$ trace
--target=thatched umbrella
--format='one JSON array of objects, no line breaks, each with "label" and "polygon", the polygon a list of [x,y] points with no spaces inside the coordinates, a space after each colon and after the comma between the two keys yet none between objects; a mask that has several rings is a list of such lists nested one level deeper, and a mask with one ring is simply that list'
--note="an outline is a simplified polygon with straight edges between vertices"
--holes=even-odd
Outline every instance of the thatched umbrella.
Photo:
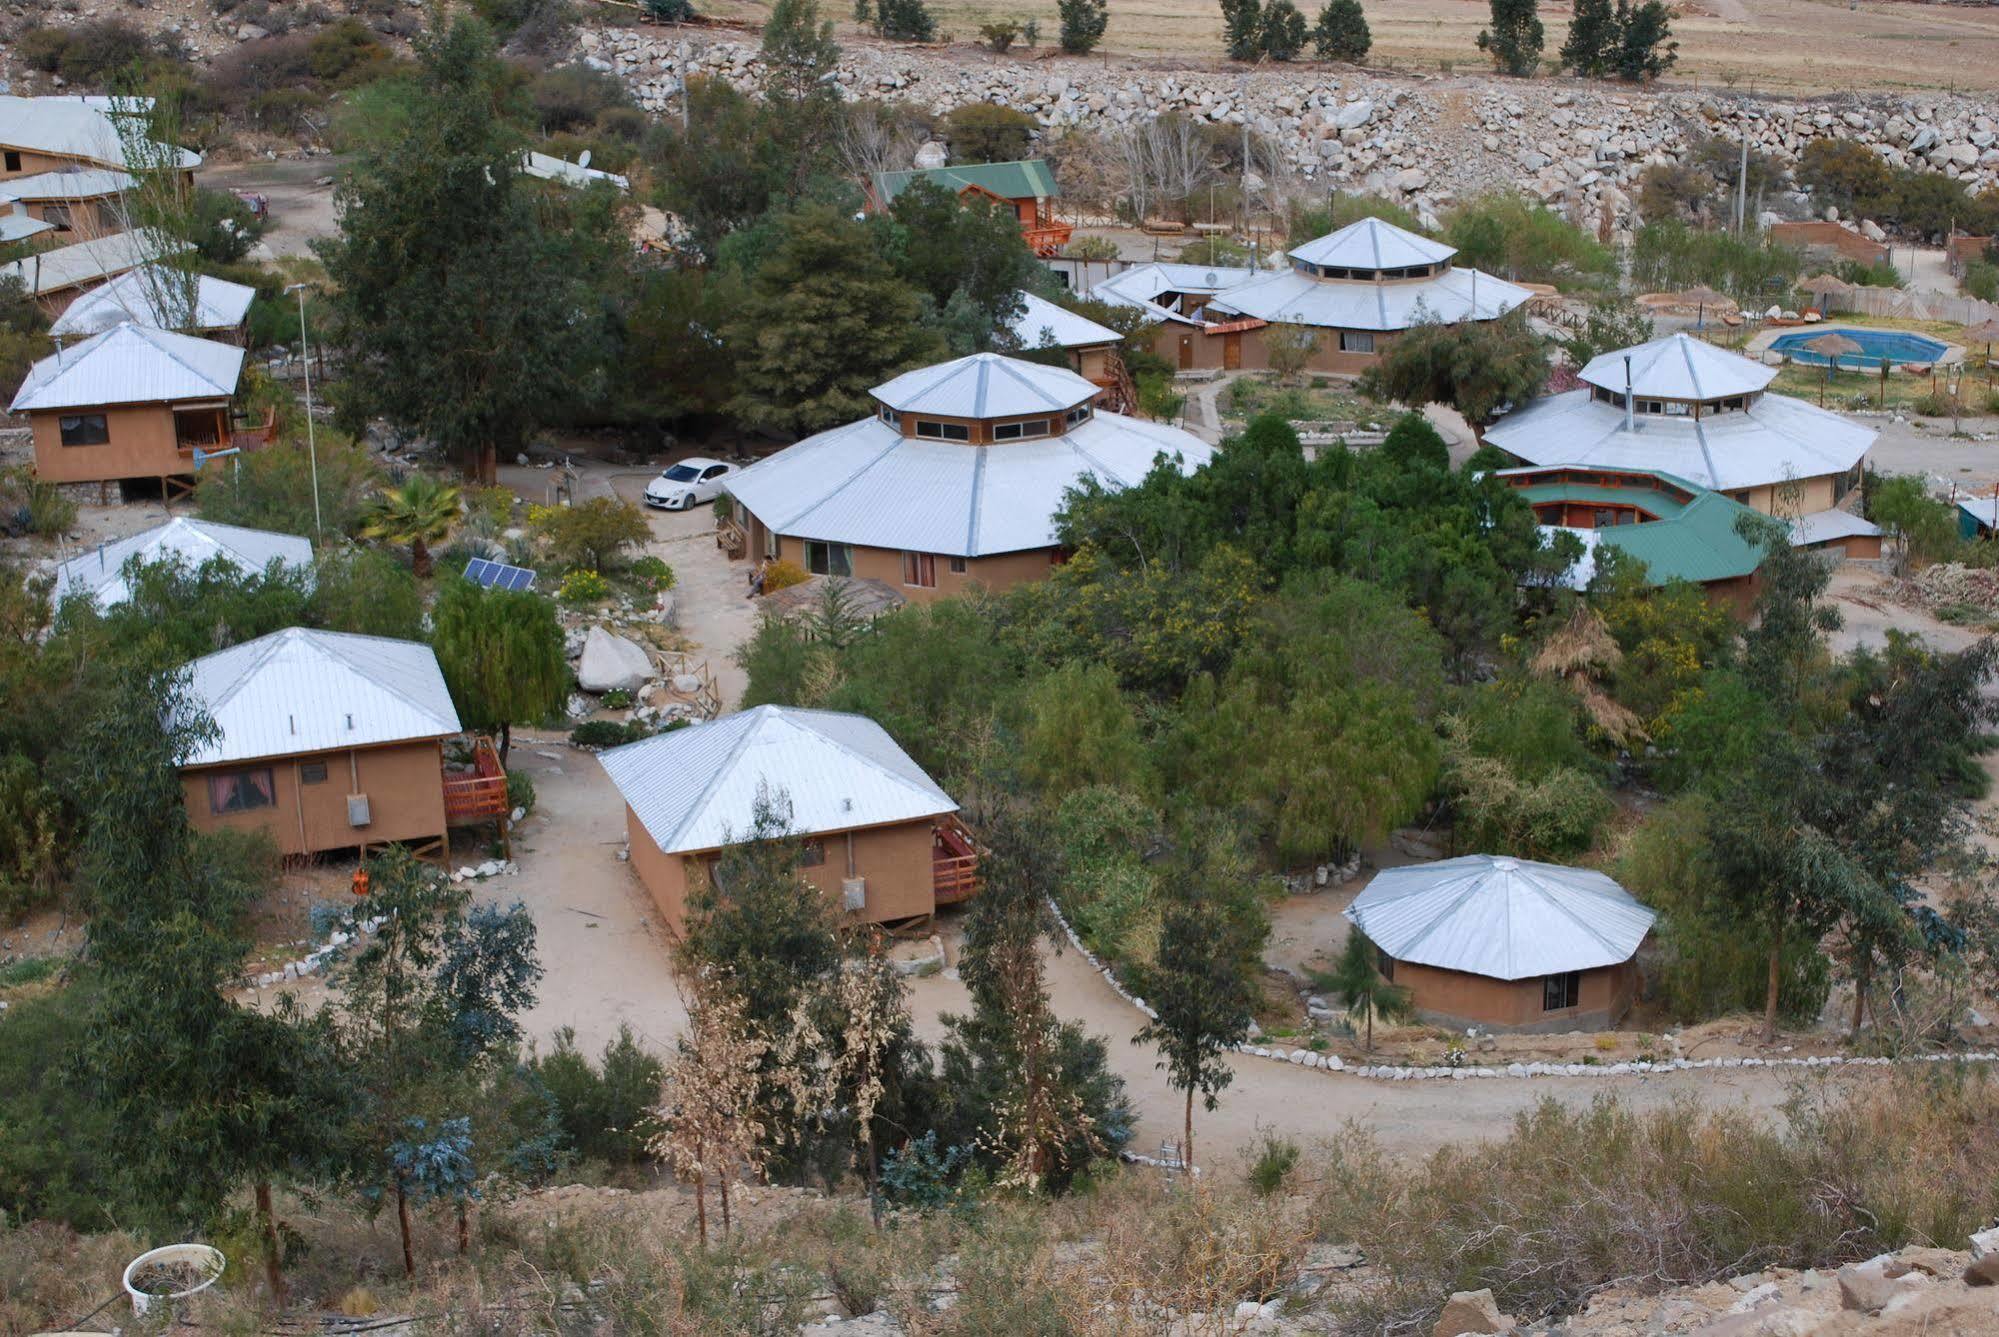
[{"label": "thatched umbrella", "polygon": [[[1838,356],[1862,352],[1864,348],[1858,342],[1836,331],[1832,331],[1806,342],[1803,347],[1827,357],[1827,375],[1821,386],[1821,406],[1823,406],[1825,385],[1836,375]],[[1886,362],[1885,357],[1882,363],[1885,387]]]},{"label": "thatched umbrella", "polygon": [[1999,340],[1999,319],[1991,319],[1969,327],[1964,332],[1962,337],[1969,343],[1981,344],[1985,346],[1986,363],[1989,371],[1992,364],[1992,345]]},{"label": "thatched umbrella", "polygon": [[1817,301],[1820,310],[1824,309],[1824,296],[1847,296],[1853,294],[1854,286],[1829,273],[1822,272],[1801,280],[1797,285],[1798,289],[1812,294]]},{"label": "thatched umbrella", "polygon": [[1687,301],[1695,301],[1697,308],[1696,328],[1702,328],[1705,305],[1721,305],[1731,301],[1723,294],[1703,284],[1676,294],[1678,299],[1683,304]]}]

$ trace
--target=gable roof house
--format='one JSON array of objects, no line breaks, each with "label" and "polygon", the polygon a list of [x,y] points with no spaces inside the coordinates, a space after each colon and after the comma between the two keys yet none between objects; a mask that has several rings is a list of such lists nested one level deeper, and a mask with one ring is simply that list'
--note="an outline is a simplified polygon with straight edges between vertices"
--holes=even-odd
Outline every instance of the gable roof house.
[{"label": "gable roof house", "polygon": [[1657,471],[1724,494],[1760,512],[1817,524],[1854,486],[1876,432],[1837,414],[1767,389],[1777,370],[1679,332],[1593,358],[1580,372],[1581,388],[1532,400],[1487,428],[1486,441],[1527,464]]},{"label": "gable roof house", "polygon": [[[151,99],[95,96],[62,96],[28,97],[0,94],[0,186],[13,179],[46,172],[93,168],[124,169],[128,164],[119,122],[121,117],[142,115],[151,110]],[[190,150],[155,144],[141,150],[148,163],[173,164],[187,179],[202,163],[201,155]]]},{"label": "gable roof house", "polygon": [[217,559],[245,574],[264,572],[272,563],[309,572],[313,569],[313,548],[305,537],[178,516],[166,523],[128,537],[103,544],[56,566],[52,597],[57,602],[73,596],[87,598],[103,609],[125,602],[130,594],[126,568],[133,562],[144,565],[177,560],[193,571]]},{"label": "gable roof house", "polygon": [[959,806],[874,721],[852,714],[766,705],[606,751],[599,759],[625,801],[632,866],[675,932],[683,926],[689,896],[715,873],[724,848],[749,834],[759,800],[772,802],[785,819],[787,834],[802,842],[801,872],[845,911],[873,923],[921,918],[976,891],[976,851],[955,816]]},{"label": "gable roof house", "polygon": [[51,319],[61,316],[70,304],[86,292],[122,274],[190,249],[185,243],[175,243],[153,233],[119,232],[32,254],[0,266],[0,279],[12,278]]},{"label": "gable roof house", "polygon": [[202,830],[230,827],[264,830],[285,855],[404,841],[448,844],[448,825],[461,817],[464,797],[498,791],[504,804],[504,773],[481,751],[479,774],[470,778],[446,774],[442,743],[462,729],[435,655],[426,644],[292,627],[199,659],[188,668],[189,698],[213,720],[217,731],[181,764],[189,818]]},{"label": "gable roof house", "polygon": [[923,601],[961,592],[976,581],[993,590],[1044,576],[1063,559],[1054,524],[1066,492],[1086,475],[1115,488],[1138,483],[1162,455],[1187,473],[1212,459],[1213,449],[1181,429],[1099,410],[1100,388],[1071,371],[986,352],[906,373],[874,389],[875,415],[807,438],[725,480],[748,532],[750,555],[796,561],[811,574],[874,579]]},{"label": "gable roof house", "polygon": [[252,287],[207,275],[195,275],[190,285],[154,273],[155,266],[142,265],[78,296],[50,326],[50,336],[60,339],[98,334],[127,322],[154,328],[204,336],[239,345],[245,344],[248,313],[257,291]]},{"label": "gable roof house", "polygon": [[37,476],[50,482],[105,482],[144,478],[159,479],[163,492],[186,488],[196,467],[193,451],[227,448],[232,438],[230,404],[238,386],[244,355],[242,348],[127,323],[93,336],[34,363],[11,404],[11,412],[27,414],[34,439]]},{"label": "gable roof house", "polygon": [[1059,348],[1067,352],[1069,369],[1111,393],[1103,407],[1110,408],[1130,404],[1135,398],[1135,390],[1117,350],[1122,337],[1119,332],[1034,294],[1021,291],[1021,310],[1008,326],[1020,350]]},{"label": "gable roof house", "polygon": [[1375,946],[1382,973],[1407,990],[1420,1017],[1445,1024],[1527,1032],[1599,1029],[1614,1024],[1630,1006],[1638,980],[1634,959],[1656,916],[1609,877],[1593,870],[1487,855],[1470,856],[1381,870],[1342,915]]},{"label": "gable roof house", "polygon": [[52,228],[92,239],[125,229],[127,222],[121,199],[137,182],[121,168],[75,167],[0,180],[0,204],[11,205],[28,216],[48,223]]},{"label": "gable roof house", "polygon": [[886,210],[899,195],[917,181],[926,181],[962,199],[976,195],[1007,206],[1015,213],[1030,251],[1043,258],[1057,255],[1072,237],[1072,227],[1053,218],[1052,203],[1061,194],[1047,161],[1037,159],[1001,163],[967,164],[876,173],[870,181],[870,207],[876,211]]}]

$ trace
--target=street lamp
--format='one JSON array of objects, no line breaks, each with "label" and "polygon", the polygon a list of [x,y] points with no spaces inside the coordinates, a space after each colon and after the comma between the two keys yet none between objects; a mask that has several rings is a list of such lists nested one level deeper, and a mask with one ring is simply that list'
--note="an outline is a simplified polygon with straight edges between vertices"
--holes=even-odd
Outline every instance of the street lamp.
[{"label": "street lamp", "polygon": [[298,294],[301,359],[303,368],[314,515],[315,541],[323,544],[321,509],[316,454],[316,434],[314,425],[310,365],[310,353],[305,312],[305,291],[311,284],[302,282],[287,286],[285,292]]}]

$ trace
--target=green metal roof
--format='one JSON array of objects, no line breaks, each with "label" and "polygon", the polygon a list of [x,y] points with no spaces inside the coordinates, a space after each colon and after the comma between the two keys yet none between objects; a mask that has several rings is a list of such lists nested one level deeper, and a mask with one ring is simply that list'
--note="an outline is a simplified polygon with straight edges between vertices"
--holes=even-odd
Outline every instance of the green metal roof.
[{"label": "green metal roof", "polygon": [[1734,531],[1739,516],[1752,513],[1749,508],[1722,495],[1710,492],[1700,495],[1675,518],[1595,530],[1601,543],[1615,546],[1646,564],[1649,583],[1662,584],[1678,578],[1701,584],[1750,575],[1760,566],[1763,554]]},{"label": "green metal roof", "polygon": [[1574,485],[1553,482],[1519,487],[1514,489],[1531,503],[1537,505],[1564,502],[1597,505],[1636,506],[1651,513],[1663,521],[1683,513],[1686,503],[1660,490],[1640,487],[1613,487],[1598,485]]},{"label": "green metal roof", "polygon": [[974,186],[1007,200],[1057,198],[1060,193],[1048,164],[1043,160],[1025,160],[1015,162],[956,165],[938,168],[876,173],[875,179],[876,192],[883,205],[891,202],[914,181],[924,178],[955,194]]}]

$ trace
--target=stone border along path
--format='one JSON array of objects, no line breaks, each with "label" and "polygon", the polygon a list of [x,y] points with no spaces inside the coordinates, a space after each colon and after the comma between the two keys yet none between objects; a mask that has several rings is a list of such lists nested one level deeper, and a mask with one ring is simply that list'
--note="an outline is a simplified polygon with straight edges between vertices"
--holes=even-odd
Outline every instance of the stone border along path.
[{"label": "stone border along path", "polygon": [[[1609,1077],[1707,1069],[1868,1066],[1949,1062],[1999,1062],[1999,1051],[1974,1051],[1963,1053],[1929,1053],[1899,1058],[1868,1056],[1811,1056],[1784,1058],[1742,1057],[1621,1062],[1609,1065],[1553,1062],[1512,1063],[1502,1066],[1450,1066],[1408,1067],[1384,1064],[1350,1066],[1337,1055],[1321,1055],[1305,1049],[1283,1050],[1244,1043],[1234,1047],[1238,1054],[1380,1081],[1441,1080],[1553,1077]],[[1047,903],[1070,943],[1120,997],[1150,1019],[1157,1020],[1157,1011],[1125,988],[1110,969],[1085,946],[1052,899]]]}]

